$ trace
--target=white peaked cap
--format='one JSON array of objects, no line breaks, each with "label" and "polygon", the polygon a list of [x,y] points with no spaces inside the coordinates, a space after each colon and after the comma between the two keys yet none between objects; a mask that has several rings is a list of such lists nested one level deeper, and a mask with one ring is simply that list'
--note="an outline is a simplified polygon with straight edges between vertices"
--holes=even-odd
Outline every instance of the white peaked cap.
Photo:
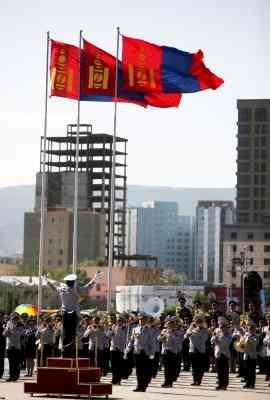
[{"label": "white peaked cap", "polygon": [[77,275],[75,274],[70,274],[66,276],[65,276],[63,280],[66,281],[75,281],[77,279]]}]

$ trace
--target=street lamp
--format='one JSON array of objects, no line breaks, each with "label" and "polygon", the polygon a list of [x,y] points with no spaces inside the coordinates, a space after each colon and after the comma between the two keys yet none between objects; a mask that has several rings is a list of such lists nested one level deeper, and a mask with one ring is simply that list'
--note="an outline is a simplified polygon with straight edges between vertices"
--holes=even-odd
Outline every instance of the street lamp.
[{"label": "street lamp", "polygon": [[233,265],[234,266],[238,268],[236,269],[240,272],[241,276],[241,284],[242,304],[242,312],[244,315],[245,311],[245,278],[248,272],[248,268],[250,264],[250,258],[248,257],[250,249],[250,246],[244,246],[242,251],[240,251],[240,257],[235,257],[232,259]]}]

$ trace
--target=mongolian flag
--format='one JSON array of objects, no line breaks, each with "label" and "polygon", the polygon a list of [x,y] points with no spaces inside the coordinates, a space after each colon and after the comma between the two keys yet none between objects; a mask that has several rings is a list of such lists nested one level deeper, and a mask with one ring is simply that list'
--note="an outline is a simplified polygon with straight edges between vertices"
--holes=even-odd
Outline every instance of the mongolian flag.
[{"label": "mongolian flag", "polygon": [[[92,101],[111,102],[116,101],[115,94],[115,84],[116,62],[116,58],[108,53],[85,40],[83,40],[83,49],[81,61],[81,86],[80,101]],[[121,88],[121,67],[119,61],[118,80],[118,93],[117,102],[123,102],[134,103],[146,107],[147,104],[142,93],[131,93],[129,92],[125,93]]]},{"label": "mongolian flag", "polygon": [[81,89],[80,100],[85,101],[99,101],[104,102],[108,101],[115,102],[113,101],[132,103],[140,105],[145,107],[149,105],[153,107],[162,107],[160,108],[176,107],[179,105],[181,98],[181,94],[159,93],[150,94],[138,93],[137,91],[131,90],[127,91],[123,89],[122,68],[121,62],[119,60],[118,79],[118,96],[116,100],[115,95],[115,83],[116,61],[115,57],[85,40],[83,42],[83,51],[81,63]]},{"label": "mongolian flag", "polygon": [[64,43],[51,40],[51,58],[50,66],[51,88],[51,96],[55,96],[68,98],[73,99],[78,99],[79,95],[79,78],[78,74],[79,68],[79,57],[80,51],[78,47]]},{"label": "mongolian flag", "polygon": [[208,89],[217,89],[224,81],[209,70],[205,65],[203,61],[203,53],[200,49],[197,53],[189,53],[172,47],[160,46],[141,40],[123,36],[122,60],[123,76],[123,86],[125,90],[147,93],[190,93]]}]

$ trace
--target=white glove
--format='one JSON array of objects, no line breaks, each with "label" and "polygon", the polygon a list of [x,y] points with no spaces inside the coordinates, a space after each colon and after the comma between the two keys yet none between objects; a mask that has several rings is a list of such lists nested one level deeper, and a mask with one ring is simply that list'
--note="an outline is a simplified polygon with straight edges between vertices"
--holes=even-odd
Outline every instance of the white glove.
[{"label": "white glove", "polygon": [[154,355],[150,355],[149,359],[150,357],[150,360],[152,360],[154,359]]},{"label": "white glove", "polygon": [[100,271],[97,271],[95,274],[94,278],[93,279],[96,283],[100,281],[103,275],[104,274]]}]

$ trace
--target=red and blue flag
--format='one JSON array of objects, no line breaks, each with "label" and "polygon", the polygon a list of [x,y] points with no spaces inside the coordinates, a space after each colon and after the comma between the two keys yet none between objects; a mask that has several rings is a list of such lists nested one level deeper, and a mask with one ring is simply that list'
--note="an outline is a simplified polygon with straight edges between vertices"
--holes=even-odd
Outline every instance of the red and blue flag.
[{"label": "red and blue flag", "polygon": [[197,53],[189,53],[172,47],[164,46],[160,46],[141,40],[123,36],[122,60],[123,78],[123,86],[125,90],[134,92],[153,93],[192,93],[207,89],[217,89],[224,81],[208,69],[203,62],[203,53],[200,49]]}]

